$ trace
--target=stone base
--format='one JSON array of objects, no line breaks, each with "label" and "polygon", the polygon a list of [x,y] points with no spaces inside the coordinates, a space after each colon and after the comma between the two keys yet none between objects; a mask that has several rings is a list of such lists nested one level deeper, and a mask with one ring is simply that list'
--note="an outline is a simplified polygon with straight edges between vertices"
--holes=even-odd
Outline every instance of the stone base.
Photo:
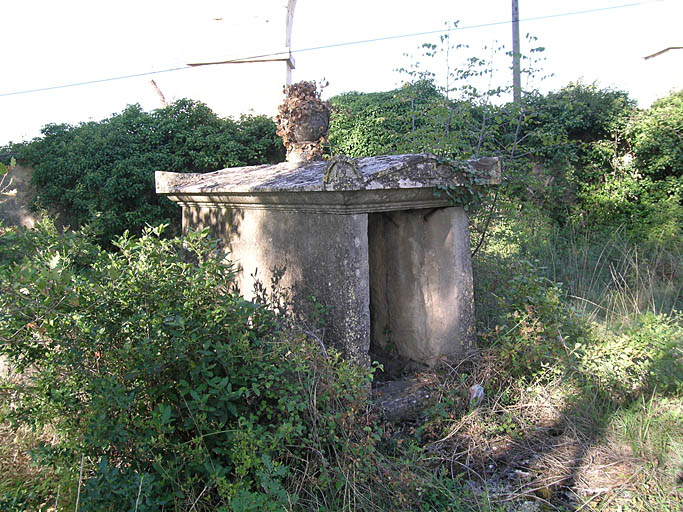
[{"label": "stone base", "polygon": [[473,293],[467,216],[462,208],[453,207],[445,194],[434,193],[443,187],[496,185],[501,183],[501,161],[495,157],[464,161],[443,160],[431,154],[383,155],[356,159],[338,156],[328,161],[294,162],[225,169],[205,174],[155,172],[156,191],[183,206],[184,229],[208,227],[219,237],[239,268],[238,282],[245,297],[250,297],[256,279],[268,286],[281,269],[286,269],[278,285],[293,293],[293,305],[300,314],[311,311],[309,296],[329,311],[323,343],[339,348],[345,356],[361,364],[368,364],[370,350],[388,365],[399,364],[390,373],[401,374],[401,367],[431,365],[443,358],[457,358],[467,351],[474,338]]},{"label": "stone base", "polygon": [[413,378],[388,382],[380,384],[373,391],[373,402],[381,414],[384,420],[394,423],[416,420],[433,402],[434,395],[430,390],[432,383],[425,379]]}]

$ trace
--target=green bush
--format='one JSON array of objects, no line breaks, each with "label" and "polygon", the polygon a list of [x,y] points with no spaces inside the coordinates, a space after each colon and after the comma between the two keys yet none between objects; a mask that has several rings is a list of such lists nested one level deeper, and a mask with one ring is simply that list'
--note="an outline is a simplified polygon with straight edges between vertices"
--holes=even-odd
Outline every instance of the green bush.
[{"label": "green bush", "polygon": [[679,395],[683,389],[683,327],[680,322],[680,314],[671,317],[649,313],[638,316],[635,323],[615,333],[605,332],[597,333],[592,341],[575,344],[574,351],[581,373],[598,386],[609,391],[616,398],[622,398],[651,395],[654,391]]},{"label": "green bush", "polygon": [[178,206],[154,193],[154,171],[185,172],[207,172],[223,168],[279,161],[285,156],[280,139],[276,136],[274,122],[264,117],[244,117],[237,121],[219,118],[205,105],[189,100],[180,100],[165,108],[146,113],[136,104],[103,121],[82,123],[76,126],[51,124],[43,128],[42,137],[16,147],[21,159],[34,167],[33,180],[36,187],[36,204],[58,212],[75,228],[89,223],[101,242],[108,243],[126,230],[139,234],[146,225],[170,223],[176,228],[179,224]]},{"label": "green bush", "polygon": [[506,311],[496,326],[484,335],[485,343],[495,349],[505,379],[519,379],[523,382],[547,382],[560,377],[575,379],[584,390],[598,393],[615,403],[654,393],[680,395],[683,378],[683,333],[678,312],[670,316],[651,313],[639,313],[624,326],[607,329],[583,320],[569,305],[559,285],[539,275],[539,271],[529,264],[527,270],[520,272],[511,279],[503,295],[499,296],[501,310]]},{"label": "green bush", "polygon": [[[609,139],[627,123],[634,106],[634,101],[629,99],[626,92],[599,88],[594,84],[584,84],[576,81],[556,91],[550,92],[544,96],[537,93],[530,94],[526,99],[530,116],[527,127],[539,139],[550,134],[561,141],[588,143]],[[558,148],[548,147],[548,152]]]},{"label": "green bush", "polygon": [[529,92],[519,106],[512,104],[492,105],[486,96],[473,96],[465,100],[447,100],[431,80],[421,80],[392,91],[370,94],[350,93],[334,97],[331,101],[337,111],[330,128],[330,151],[356,157],[407,152],[431,152],[458,159],[487,155],[502,156],[506,178],[502,194],[521,204],[542,208],[555,221],[565,225],[568,221],[610,229],[628,223],[630,233],[642,240],[673,242],[680,237],[681,201],[683,158],[680,142],[683,117],[683,93],[677,93],[656,102],[648,110],[638,111],[626,92],[599,88],[594,84],[573,83],[545,95]]},{"label": "green bush", "polygon": [[330,150],[334,154],[343,154],[353,157],[357,157],[427,151],[425,136],[435,131],[434,120],[427,114],[443,99],[441,95],[429,81],[421,81],[392,91],[373,93],[364,93],[352,92],[333,97],[330,101],[335,112],[332,118],[329,135]]},{"label": "green bush", "polygon": [[[125,235],[116,241],[117,253],[98,250],[85,235],[70,235],[65,239],[54,230],[40,229],[21,243],[36,249],[24,258],[6,258],[0,268],[0,353],[26,378],[4,390],[17,398],[9,412],[13,425],[48,425],[57,431],[57,440],[34,454],[38,463],[77,480],[81,463],[85,468],[79,509],[84,511],[231,510],[278,510],[318,498],[334,504],[348,493],[348,471],[354,471],[357,486],[370,480],[375,439],[364,405],[371,374],[346,362],[333,353],[327,358],[300,333],[282,328],[282,322],[265,307],[248,301],[231,292],[233,271],[215,252],[216,245],[203,232],[191,234],[185,239],[162,239],[163,228],[147,229],[140,239]],[[15,231],[2,234],[14,241],[21,235]]]},{"label": "green bush", "polygon": [[683,177],[683,90],[655,101],[649,109],[640,113],[633,118],[626,130],[626,134],[631,146],[634,160],[633,165],[643,176],[658,180],[664,180],[669,177]]},{"label": "green bush", "polygon": [[341,153],[355,157],[389,154],[430,152],[441,156],[460,159],[501,153],[502,140],[497,134],[509,128],[512,109],[493,107],[483,100],[479,105],[466,100],[447,100],[431,80],[421,80],[390,91],[377,93],[349,93],[330,98],[336,112],[331,122],[329,140],[332,154]]},{"label": "green bush", "polygon": [[603,183],[604,177],[612,172],[615,159],[624,146],[621,133],[634,109],[634,103],[625,92],[599,88],[594,84],[587,85],[579,82],[570,84],[558,90],[547,94],[531,93],[524,98],[525,117],[520,136],[520,153],[526,153],[531,159],[531,176],[520,181],[525,184],[525,189],[517,188],[516,196],[522,199],[530,199],[544,207],[555,220],[564,223],[570,209],[580,201],[577,195],[582,187]]},{"label": "green bush", "polygon": [[654,180],[649,177],[642,177],[635,168],[631,173],[609,179],[602,183],[582,187],[579,197],[581,202],[581,208],[574,213],[580,224],[590,224],[594,229],[609,228],[625,224],[627,232],[636,240],[658,244],[679,250],[683,232],[683,177],[668,177],[662,180]]},{"label": "green bush", "polygon": [[86,229],[78,231],[66,231],[60,234],[54,222],[43,216],[38,222],[35,229],[28,230],[23,228],[0,226],[0,268],[10,268],[24,260],[27,256],[36,252],[58,254],[69,261],[72,268],[81,271],[90,266],[99,251],[99,247],[92,241],[93,237]]},{"label": "green bush", "polygon": [[522,104],[493,104],[491,100],[502,93],[498,89],[481,95],[471,90],[465,98],[449,99],[429,80],[421,80],[391,91],[371,94],[349,93],[330,99],[337,112],[331,124],[329,140],[331,153],[343,153],[354,157],[407,152],[430,152],[457,159],[481,156],[502,156],[505,168],[505,194],[520,201],[533,203],[544,208],[557,220],[564,222],[570,209],[579,202],[578,192],[586,187],[602,185],[627,146],[623,132],[635,108],[627,93],[576,83],[545,95],[533,92],[526,94]]},{"label": "green bush", "polygon": [[504,291],[498,298],[501,303],[499,308],[503,313],[498,324],[484,335],[485,342],[496,348],[500,354],[502,362],[509,377],[529,380],[558,377],[568,367],[569,346],[583,335],[585,327],[565,303],[560,285],[542,276],[534,264],[527,262],[507,284]]},{"label": "green bush", "polygon": [[612,148],[602,164],[595,163],[593,167],[604,169],[602,179],[582,182],[579,193],[581,207],[579,212],[582,222],[600,226],[626,225],[628,233],[638,240],[661,245],[680,251],[683,221],[683,152],[680,142],[683,131],[683,92],[678,92],[655,102],[650,109],[633,113],[628,122],[617,135],[623,142],[623,146]]}]

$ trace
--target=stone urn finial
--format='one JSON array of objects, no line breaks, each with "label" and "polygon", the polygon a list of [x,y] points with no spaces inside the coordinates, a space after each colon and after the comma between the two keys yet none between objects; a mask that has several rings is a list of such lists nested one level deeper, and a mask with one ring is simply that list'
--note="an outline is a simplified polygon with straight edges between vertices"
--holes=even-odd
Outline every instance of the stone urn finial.
[{"label": "stone urn finial", "polygon": [[287,152],[287,160],[291,162],[305,162],[322,159],[322,144],[326,141],[330,118],[330,107],[329,103],[321,99],[322,85],[318,91],[316,82],[302,81],[291,85],[284,86],[285,99],[278,109],[278,115],[276,116],[277,132],[282,139]]}]

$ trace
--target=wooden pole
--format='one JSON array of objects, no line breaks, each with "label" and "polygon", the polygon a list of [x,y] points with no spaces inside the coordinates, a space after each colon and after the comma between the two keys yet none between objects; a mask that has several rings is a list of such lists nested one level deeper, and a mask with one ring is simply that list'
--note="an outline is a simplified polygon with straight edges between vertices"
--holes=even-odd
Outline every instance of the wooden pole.
[{"label": "wooden pole", "polygon": [[513,47],[512,53],[513,59],[513,98],[515,102],[519,102],[521,99],[521,66],[520,61],[521,57],[520,48],[519,25],[519,13],[518,0],[512,0],[512,25]]}]

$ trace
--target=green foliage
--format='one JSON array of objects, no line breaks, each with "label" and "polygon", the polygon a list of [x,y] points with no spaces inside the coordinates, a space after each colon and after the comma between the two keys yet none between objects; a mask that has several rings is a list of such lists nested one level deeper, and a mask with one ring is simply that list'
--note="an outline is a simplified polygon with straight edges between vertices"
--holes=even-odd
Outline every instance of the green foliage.
[{"label": "green foliage", "polygon": [[621,224],[626,225],[629,233],[637,239],[655,244],[664,244],[675,250],[680,250],[683,222],[683,177],[668,177],[663,180],[654,180],[649,177],[641,177],[635,169],[619,177],[611,177],[603,183],[583,187],[579,195],[582,205],[581,211],[575,213],[581,222],[610,228]]},{"label": "green foliage", "polygon": [[13,227],[4,228],[0,226],[0,268],[9,268],[20,263],[27,255],[36,253],[43,254],[54,254],[69,261],[72,267],[78,271],[83,271],[91,265],[99,251],[99,247],[93,243],[92,236],[87,230],[59,232],[52,221],[43,216],[33,230]]},{"label": "green foliage", "polygon": [[683,155],[680,148],[680,139],[683,128],[683,104],[680,93],[675,93],[654,103],[650,109],[643,111],[632,110],[628,118],[619,122],[611,140],[592,142],[581,163],[576,167],[579,207],[575,209],[574,216],[582,222],[608,227],[625,224],[630,235],[653,244],[664,244],[675,250],[680,250],[681,228],[683,220]]},{"label": "green foliage", "polygon": [[[20,398],[7,412],[18,427],[48,425],[57,429],[59,439],[33,452],[39,464],[59,470],[60,480],[81,485],[82,510],[341,510],[420,510],[465,509],[476,500],[452,468],[467,465],[489,438],[476,439],[477,432],[530,446],[547,431],[546,417],[534,432],[520,401],[534,386],[544,386],[553,399],[569,401],[556,411],[575,433],[587,443],[576,451],[584,454],[607,430],[610,414],[634,448],[675,474],[680,464],[666,460],[681,416],[663,405],[681,394],[680,240],[683,221],[680,146],[681,92],[659,101],[646,111],[637,111],[625,93],[578,83],[546,95],[528,92],[521,105],[491,103],[501,91],[480,91],[468,83],[489,66],[477,57],[448,75],[456,81],[439,88],[429,73],[413,72],[414,83],[386,93],[350,93],[331,99],[338,113],[332,120],[329,152],[358,156],[431,150],[446,159],[495,154],[504,158],[508,180],[488,218],[474,211],[473,226],[490,233],[475,261],[475,294],[485,348],[480,369],[465,360],[449,373],[452,389],[437,388],[438,400],[425,422],[414,429],[377,425],[366,409],[370,373],[352,367],[331,351],[329,359],[282,315],[288,306],[275,298],[272,304],[254,304],[230,293],[231,271],[215,255],[206,234],[192,234],[183,253],[179,240],[163,240],[159,229],[116,241],[117,254],[102,252],[87,232],[59,233],[46,223],[34,231],[0,230],[0,352],[31,377],[10,389]],[[158,111],[149,115],[132,108],[107,121],[117,128],[111,141],[140,137],[160,151],[118,161],[130,166],[164,163],[163,170],[200,170],[263,158],[272,146],[256,125],[250,137],[266,142],[248,156],[212,131],[218,123],[198,104],[177,113],[182,130]],[[138,230],[143,216],[134,202],[111,208],[87,203],[105,180],[73,160],[75,172],[68,165],[71,146],[86,149],[95,140],[95,124],[56,128],[52,152],[60,157],[70,204],[101,235],[116,217]],[[0,507],[19,509],[33,504],[46,485],[28,484],[14,490],[0,487]],[[467,403],[467,386],[477,383],[486,386],[486,398],[475,408]],[[325,320],[326,308],[311,298],[316,325]],[[77,482],[80,460],[85,461],[85,482]],[[446,188],[457,203],[466,190]],[[427,57],[447,46],[424,45]],[[590,233],[597,228],[612,231],[613,237]],[[115,174],[120,168],[105,162],[101,167]],[[93,150],[88,159],[106,158]],[[156,143],[168,131],[170,142]]]},{"label": "green foliage", "polygon": [[147,225],[154,225],[163,222],[178,226],[178,207],[166,199],[156,196],[154,188],[154,171],[185,172],[206,172],[228,167],[258,164],[283,158],[283,149],[272,121],[264,117],[244,117],[237,121],[219,118],[205,105],[189,100],[180,100],[167,107],[150,112],[144,112],[139,105],[131,105],[122,112],[100,122],[87,122],[76,126],[51,124],[43,128],[42,137],[17,147],[21,158],[34,167],[33,181],[37,190],[36,201],[38,205],[58,211],[75,227],[91,224],[101,242],[106,243],[127,230],[138,234]]},{"label": "green foliage", "polygon": [[679,178],[683,175],[683,144],[681,143],[683,135],[683,90],[653,102],[650,109],[639,113],[631,121],[626,130],[627,136],[631,146],[634,160],[633,164],[645,177],[649,177],[655,180],[664,180],[670,177]]},{"label": "green foliage", "polygon": [[16,159],[13,157],[11,157],[8,164],[1,162],[0,163],[0,176],[1,176],[7,173],[10,169],[16,165]]},{"label": "green foliage", "polygon": [[329,135],[329,143],[332,154],[343,154],[353,157],[357,157],[425,151],[421,137],[435,128],[427,125],[430,118],[427,114],[442,97],[430,81],[420,81],[392,91],[377,93],[364,93],[352,92],[333,97],[330,101],[335,113],[332,118]]},{"label": "green foliage", "polygon": [[595,333],[601,337],[588,343],[578,343],[574,345],[574,353],[582,372],[599,387],[609,390],[617,398],[621,398],[651,394],[655,391],[679,396],[683,388],[683,327],[680,322],[680,315],[671,317],[646,313],[638,317],[635,324],[615,333]]},{"label": "green foliage", "polygon": [[[580,234],[568,227],[548,230],[537,220],[535,232],[529,229],[530,217],[516,217],[497,221],[491,236],[497,243],[489,243],[474,262],[477,305],[484,343],[494,349],[503,371],[504,379],[519,379],[523,381],[550,382],[560,378],[576,382],[583,393],[597,394],[610,403],[627,403],[637,397],[654,393],[680,397],[683,332],[680,321],[681,295],[681,269],[680,252],[672,252],[664,244],[639,246],[621,232],[608,237]],[[523,262],[525,258],[537,258],[533,264]]]},{"label": "green foliage", "polygon": [[683,116],[683,105],[680,92],[659,100],[648,110],[638,111],[625,93],[578,83],[546,95],[528,96],[530,117],[524,129],[530,138],[525,143],[533,152],[541,179],[538,183],[547,185],[536,194],[547,193],[550,186],[548,210],[558,219],[564,221],[566,213],[571,209],[573,217],[581,222],[610,228],[622,224],[628,224],[630,233],[639,239],[654,242],[666,242],[675,245],[681,234],[681,198],[683,159],[680,144]]},{"label": "green foliage", "polygon": [[680,142],[683,105],[681,92],[674,94],[655,103],[650,110],[638,111],[626,93],[579,83],[571,83],[558,91],[543,95],[532,92],[526,94],[522,104],[491,105],[490,100],[501,92],[489,91],[478,96],[469,88],[467,99],[449,99],[429,80],[420,75],[421,80],[390,92],[369,94],[351,93],[331,99],[338,113],[333,119],[330,132],[331,152],[359,156],[425,151],[456,159],[487,155],[503,157],[506,179],[502,192],[515,201],[539,206],[555,220],[565,224],[570,218],[581,223],[609,227],[628,223],[630,233],[639,239],[674,244],[681,238],[683,161]]},{"label": "green foliage", "polygon": [[[661,480],[669,479],[666,483],[676,485],[676,481],[680,476],[680,469],[683,462],[683,402],[679,399],[658,398],[654,393],[649,396],[643,395],[628,406],[617,412],[610,428],[614,434],[624,438],[635,454],[641,457],[655,468]],[[662,503],[654,503],[650,510],[675,510],[675,506],[664,488],[659,492],[650,492],[648,501],[654,501],[661,492],[663,496]]]},{"label": "green foliage", "polygon": [[569,352],[566,340],[575,340],[582,335],[582,325],[563,301],[563,293],[559,285],[540,275],[534,265],[527,262],[507,284],[503,294],[498,296],[503,316],[493,329],[484,335],[484,339],[499,351],[508,376],[530,380],[554,378],[567,366],[566,362]]},{"label": "green foliage", "polygon": [[344,361],[330,350],[328,359],[301,334],[280,328],[281,322],[265,307],[247,301],[231,292],[232,268],[216,255],[216,245],[203,232],[190,234],[186,239],[162,239],[163,228],[147,229],[139,239],[126,234],[116,241],[116,254],[97,250],[83,233],[63,236],[41,227],[30,236],[6,231],[10,243],[20,241],[26,249],[26,258],[5,258],[0,270],[0,354],[27,377],[5,389],[20,397],[8,413],[15,425],[48,425],[57,431],[57,441],[34,453],[39,463],[76,476],[82,459],[86,468],[79,510],[187,510],[255,510],[279,510],[297,501],[297,493],[306,485],[306,499],[320,495],[333,502],[348,492],[347,472],[353,467],[359,483],[370,479],[375,436],[366,416],[364,402],[370,374]]},{"label": "green foliage", "polygon": [[14,157],[11,157],[8,164],[0,162],[0,204],[6,200],[6,196],[10,194],[9,188],[12,181],[7,178],[7,172],[13,168],[16,164],[16,161]]},{"label": "green foliage", "polygon": [[[626,92],[607,89],[600,89],[594,84],[577,83],[571,83],[557,91],[551,92],[544,96],[537,93],[530,94],[527,99],[529,105],[530,117],[528,121],[528,128],[538,140],[537,145],[544,139],[553,139],[558,142],[587,143],[610,139],[619,129],[623,128],[634,106],[634,101],[629,99]],[[547,148],[548,155],[553,150],[560,150],[561,156],[563,148],[557,146]],[[581,150],[579,146],[574,150]]]},{"label": "green foliage", "polygon": [[329,141],[332,154],[344,154],[355,157],[389,154],[431,152],[440,156],[460,160],[471,157],[498,154],[501,141],[494,139],[501,124],[515,126],[517,111],[513,109],[496,109],[485,102],[478,104],[463,100],[447,100],[431,81],[422,80],[391,91],[379,93],[349,93],[334,97],[330,100],[336,112],[331,123]]},{"label": "green foliage", "polygon": [[526,190],[520,190],[522,199],[530,199],[544,206],[556,220],[564,221],[568,210],[577,203],[577,192],[580,187],[603,182],[605,175],[613,171],[614,162],[623,144],[620,133],[634,109],[634,103],[625,92],[599,88],[594,84],[587,85],[580,83],[571,83],[557,91],[542,95],[538,93],[529,93],[524,97],[526,115],[521,136],[525,139],[521,148],[531,156],[531,179],[522,179]]}]

